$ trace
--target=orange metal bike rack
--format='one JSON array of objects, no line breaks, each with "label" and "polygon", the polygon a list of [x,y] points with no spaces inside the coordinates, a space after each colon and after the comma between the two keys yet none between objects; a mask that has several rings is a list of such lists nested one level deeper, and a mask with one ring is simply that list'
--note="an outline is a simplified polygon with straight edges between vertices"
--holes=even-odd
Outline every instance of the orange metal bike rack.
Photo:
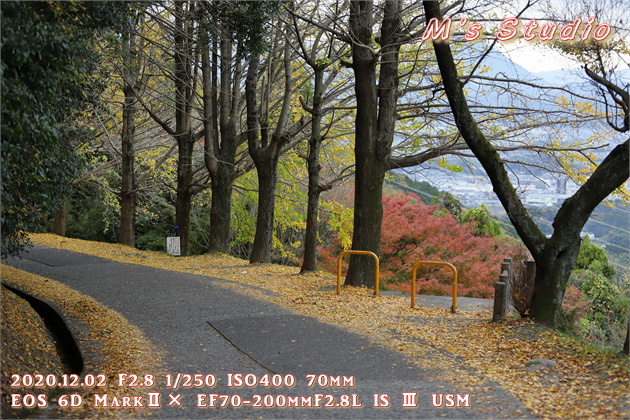
[{"label": "orange metal bike rack", "polygon": [[447,267],[451,269],[453,273],[453,291],[451,312],[456,314],[457,288],[457,284],[458,276],[456,268],[451,264],[446,262],[426,261],[422,261],[415,264],[412,269],[412,278],[411,301],[411,308],[415,308],[416,286],[416,270],[422,265],[427,265],[442,266]]},{"label": "orange metal bike rack", "polygon": [[379,283],[380,271],[380,264],[378,256],[374,253],[370,251],[352,250],[348,250],[340,253],[338,257],[337,266],[337,285],[336,294],[339,295],[341,286],[341,265],[342,257],[348,254],[367,255],[372,256],[375,262],[375,269],[374,292],[374,296],[378,296]]}]

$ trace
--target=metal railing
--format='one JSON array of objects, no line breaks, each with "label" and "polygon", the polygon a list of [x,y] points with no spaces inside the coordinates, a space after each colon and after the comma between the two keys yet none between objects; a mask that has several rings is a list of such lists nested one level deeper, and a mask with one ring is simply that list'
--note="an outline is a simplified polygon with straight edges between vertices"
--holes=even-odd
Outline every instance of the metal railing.
[{"label": "metal railing", "polygon": [[368,255],[372,256],[375,262],[375,268],[374,291],[374,296],[378,296],[380,272],[380,264],[378,256],[374,253],[370,251],[352,250],[347,250],[340,253],[338,257],[337,266],[337,289],[336,294],[339,295],[341,288],[341,263],[343,256],[349,254],[364,255]]},{"label": "metal railing", "polygon": [[446,262],[426,261],[422,261],[415,264],[412,269],[412,278],[411,301],[411,308],[415,308],[416,284],[416,271],[420,266],[425,265],[430,265],[447,267],[451,269],[453,273],[453,291],[451,312],[456,314],[457,292],[457,284],[458,276],[456,268],[451,264]]}]

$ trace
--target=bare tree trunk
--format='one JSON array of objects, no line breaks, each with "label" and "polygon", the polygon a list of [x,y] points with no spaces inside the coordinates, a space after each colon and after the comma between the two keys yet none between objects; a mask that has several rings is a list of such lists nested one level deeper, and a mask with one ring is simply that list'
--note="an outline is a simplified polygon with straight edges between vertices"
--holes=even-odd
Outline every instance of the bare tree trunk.
[{"label": "bare tree trunk", "polygon": [[179,232],[182,257],[189,254],[189,243],[191,201],[193,196],[192,187],[192,160],[193,146],[196,140],[192,133],[191,120],[192,96],[193,98],[192,86],[193,34],[191,14],[193,13],[194,5],[190,4],[190,11],[185,11],[183,7],[190,3],[172,2],[176,11],[175,15],[174,38],[175,48],[174,53],[175,71],[174,69],[175,81],[176,127],[174,136],[178,144],[177,185],[176,189],[177,195],[175,207],[176,211],[176,224],[179,228]]},{"label": "bare tree trunk", "polygon": [[[239,119],[241,110],[239,106],[240,92],[241,70],[240,58],[234,56],[233,51],[232,33],[222,27],[220,38],[220,60],[216,51],[216,43],[213,43],[213,65],[211,69],[209,49],[203,52],[204,89],[205,127],[205,159],[206,167],[211,177],[212,189],[210,220],[209,253],[228,253],[230,249],[231,227],[231,210],[233,183],[238,174],[235,162],[238,143],[239,141],[236,130],[236,124]],[[220,77],[216,74],[219,60],[221,68]],[[231,69],[234,63],[235,70]],[[218,134],[220,130],[220,142]]]},{"label": "bare tree trunk", "polygon": [[55,211],[54,218],[54,225],[53,232],[57,235],[61,236],[65,236],[66,228],[67,203],[67,197],[63,197],[62,201]]},{"label": "bare tree trunk", "polygon": [[274,225],[275,196],[277,181],[277,157],[273,158],[271,156],[263,160],[258,160],[257,164],[258,184],[259,184],[257,214],[256,231],[250,257],[250,263],[271,261]]},{"label": "bare tree trunk", "polygon": [[189,140],[189,138],[185,137],[179,140],[179,151],[176,196],[175,208],[176,212],[176,226],[178,226],[178,236],[180,237],[181,255],[186,257],[189,252],[190,217],[192,198],[194,195],[191,190],[192,174],[192,153],[194,141]]},{"label": "bare tree trunk", "polygon": [[[389,167],[388,159],[393,141],[396,118],[398,76],[398,56],[400,45],[397,41],[401,23],[401,1],[389,1],[385,3],[380,43],[383,47],[381,51],[381,59],[377,85],[377,64],[379,59],[371,47],[374,22],[372,1],[352,1],[349,24],[353,41],[352,50],[353,68],[355,75],[355,89],[357,105],[355,143],[356,172],[355,177],[354,226],[352,249],[370,251],[379,255],[383,212],[382,201],[382,190],[385,173]],[[351,257],[345,284],[357,286],[364,285],[370,287],[374,286],[374,266],[365,258],[354,255]]]},{"label": "bare tree trunk", "polygon": [[545,252],[535,256],[536,266],[536,273],[530,315],[539,321],[552,326],[556,325],[560,312],[565,291],[580,248],[581,239],[578,231],[573,237],[573,240],[563,241],[554,245],[549,242],[545,248]]},{"label": "bare tree trunk", "polygon": [[286,128],[290,109],[292,90],[292,69],[290,44],[286,40],[282,61],[285,82],[282,106],[275,130],[269,139],[266,117],[262,117],[265,124],[261,131],[261,126],[256,95],[260,54],[255,52],[251,56],[245,85],[246,92],[248,140],[248,146],[250,154],[257,169],[259,185],[258,198],[258,210],[255,236],[250,258],[250,263],[263,262],[270,262],[274,229],[275,196],[277,180],[277,168],[278,160],[288,139]]},{"label": "bare tree trunk", "polygon": [[305,45],[301,36],[297,33],[297,41],[305,62],[312,68],[314,75],[312,108],[306,103],[307,99],[300,97],[302,108],[311,115],[311,128],[308,143],[308,153],[305,158],[308,175],[308,191],[303,260],[300,272],[317,271],[318,267],[317,258],[319,202],[321,193],[332,188],[334,184],[334,180],[324,185],[320,184],[320,173],[321,169],[320,154],[324,137],[322,126],[322,120],[324,116],[324,94],[335,78],[338,73],[336,64],[337,57],[343,54],[344,47],[334,52],[332,43],[326,47],[325,53],[328,59],[324,60],[318,59],[318,52],[321,53],[320,42],[324,30],[320,29],[315,41],[312,45]]},{"label": "bare tree trunk", "polygon": [[228,253],[230,249],[231,223],[231,202],[233,181],[234,173],[233,166],[225,163],[220,163],[216,174],[212,179],[212,190],[210,220],[210,232],[209,253]]},{"label": "bare tree trunk", "polygon": [[320,194],[323,190],[319,183],[321,166],[320,163],[320,153],[322,138],[321,131],[323,83],[323,75],[325,68],[312,63],[315,75],[312,115],[311,130],[307,160],[308,177],[309,178],[305,236],[304,243],[304,254],[301,272],[313,271],[317,271],[317,242],[318,220],[318,211]]},{"label": "bare tree trunk", "polygon": [[318,220],[318,212],[319,200],[321,192],[318,185],[313,186],[313,182],[319,182],[318,172],[309,172],[309,186],[307,203],[306,226],[304,240],[304,254],[300,272],[317,271],[318,267],[317,260],[317,242]]},{"label": "bare tree trunk", "polygon": [[119,242],[124,245],[135,246],[135,235],[134,231],[135,221],[136,201],[135,197],[136,191],[134,163],[135,157],[134,147],[135,135],[135,128],[136,98],[132,87],[128,85],[124,88],[125,98],[123,113],[122,139],[121,156],[121,180],[120,203],[121,207],[120,214],[120,223]]}]

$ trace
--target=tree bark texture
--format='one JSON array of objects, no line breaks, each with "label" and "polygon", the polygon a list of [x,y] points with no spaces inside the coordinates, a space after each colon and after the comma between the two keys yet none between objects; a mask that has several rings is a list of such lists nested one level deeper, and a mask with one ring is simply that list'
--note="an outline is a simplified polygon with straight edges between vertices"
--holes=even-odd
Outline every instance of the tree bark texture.
[{"label": "tree bark texture", "polygon": [[67,197],[63,197],[62,201],[55,211],[54,218],[54,225],[53,232],[57,235],[61,236],[65,236],[66,228],[67,204]]},{"label": "tree bark texture", "polygon": [[209,253],[229,253],[230,248],[231,228],[231,210],[234,170],[233,164],[220,162],[216,173],[212,178],[212,188],[209,237]]},{"label": "tree bark texture", "polygon": [[[257,170],[259,183],[258,188],[258,206],[256,230],[249,263],[266,263],[271,261],[274,229],[275,196],[277,181],[277,166],[279,157],[288,139],[286,126],[288,121],[292,94],[292,68],[290,43],[286,40],[282,60],[285,81],[282,108],[277,119],[276,127],[270,139],[268,139],[269,131],[267,125],[268,114],[261,119],[266,122],[262,130],[258,108],[257,97],[258,74],[260,59],[260,53],[252,53],[245,85],[246,95],[248,139],[248,148]],[[271,67],[274,61],[270,58]],[[273,83],[270,79],[267,83]]]},{"label": "tree bark texture", "polygon": [[135,95],[131,86],[127,85],[124,90],[125,98],[123,109],[123,117],[121,155],[121,180],[120,203],[121,207],[120,214],[120,222],[119,243],[130,246],[135,246],[135,235],[136,189],[134,163],[135,157],[134,145],[135,137],[135,126],[136,100]]},{"label": "tree bark texture", "polygon": [[250,263],[263,262],[271,262],[274,227],[275,194],[277,182],[277,158],[270,157],[257,163],[257,170],[259,187],[258,198],[256,230],[250,258]]},{"label": "tree bark texture", "polygon": [[[580,244],[580,233],[584,225],[597,205],[628,179],[629,172],[628,141],[614,148],[580,189],[563,203],[554,220],[553,226],[554,230],[553,234],[548,240],[534,222],[519,198],[508,176],[503,163],[497,151],[479,129],[468,107],[457,72],[449,45],[445,43],[433,42],[435,53],[442,77],[445,90],[455,120],[462,136],[483,167],[490,178],[494,189],[515,228],[536,262],[536,274],[532,304],[530,315],[538,321],[551,326],[556,326],[567,283],[578,253]],[[427,22],[432,18],[442,19],[438,2],[423,1]]]},{"label": "tree bark texture", "polygon": [[[175,12],[174,39],[174,59],[175,67],[174,71],[176,118],[175,138],[177,142],[179,154],[177,168],[176,205],[176,224],[179,228],[179,232],[182,256],[187,256],[189,252],[190,213],[193,194],[191,188],[193,171],[192,166],[192,160],[193,146],[196,139],[192,132],[191,121],[191,113],[193,93],[192,86],[193,35],[194,31],[192,21],[183,16],[187,13],[193,13],[194,4],[186,2],[173,2]],[[187,5],[191,10],[184,10]]]},{"label": "tree bark texture", "polygon": [[187,256],[189,252],[190,220],[191,204],[194,195],[191,190],[192,175],[192,153],[194,141],[190,140],[186,137],[178,139],[179,147],[176,194],[175,211],[176,209],[176,218],[175,223],[178,228],[178,235],[180,238],[181,256]]},{"label": "tree bark texture", "polygon": [[[233,190],[233,182],[239,174],[235,165],[237,148],[239,142],[236,125],[240,118],[240,106],[239,108],[241,73],[240,58],[234,57],[233,50],[232,34],[221,28],[219,44],[221,54],[219,59],[215,48],[213,56],[214,65],[210,71],[210,63],[209,51],[204,51],[203,61],[209,64],[203,66],[204,72],[204,107],[209,109],[205,116],[206,132],[205,152],[206,166],[212,180],[212,197],[210,217],[209,253],[228,253],[230,249],[231,231],[231,198]],[[234,60],[238,61],[233,72],[232,67]],[[220,64],[220,76],[217,75],[217,68]]]},{"label": "tree bark texture", "polygon": [[317,233],[319,224],[318,221],[318,213],[319,200],[321,192],[318,185],[313,187],[311,178],[315,179],[319,182],[318,170],[315,172],[309,172],[309,185],[307,201],[306,225],[304,239],[304,249],[303,260],[300,271],[301,273],[318,270],[317,257]]},{"label": "tree bark texture", "polygon": [[321,132],[323,84],[324,67],[315,65],[314,66],[314,88],[311,126],[311,130],[307,160],[308,182],[308,194],[307,203],[306,226],[304,240],[304,250],[303,261],[300,272],[317,271],[317,242],[319,198],[323,189],[320,185],[320,153],[322,138]]},{"label": "tree bark texture", "polygon": [[[377,85],[377,65],[379,60],[371,46],[373,37],[374,15],[372,1],[352,1],[350,5],[349,23],[352,42],[352,65],[355,75],[355,90],[357,106],[355,136],[355,158],[356,162],[355,183],[354,222],[352,249],[370,251],[379,255],[383,212],[382,201],[382,191],[384,179],[393,140],[396,115],[398,76],[398,54],[400,47],[397,38],[400,28],[401,1],[391,1],[385,2],[379,43],[381,44],[380,66]],[[352,255],[345,282],[346,285],[374,287],[374,265],[364,256]]]}]

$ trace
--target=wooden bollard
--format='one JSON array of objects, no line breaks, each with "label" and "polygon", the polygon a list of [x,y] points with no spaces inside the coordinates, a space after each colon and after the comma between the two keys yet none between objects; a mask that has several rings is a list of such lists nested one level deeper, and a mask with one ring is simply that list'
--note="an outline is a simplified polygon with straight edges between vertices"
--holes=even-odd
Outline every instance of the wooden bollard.
[{"label": "wooden bollard", "polygon": [[523,263],[521,275],[521,283],[524,284],[525,305],[528,309],[531,306],[531,302],[535,284],[536,268],[536,264],[534,260],[524,260]]},{"label": "wooden bollard", "polygon": [[508,257],[505,257],[501,265],[501,272],[507,271],[508,273],[508,278],[512,279],[514,274],[513,267],[513,259]]},{"label": "wooden bollard", "polygon": [[504,317],[503,296],[505,292],[506,283],[502,282],[498,282],[494,284],[495,290],[495,294],[494,303],[493,316],[492,321],[495,322],[500,320]]},{"label": "wooden bollard", "polygon": [[500,281],[494,284],[495,290],[494,306],[493,313],[493,317],[492,321],[494,322],[498,321],[506,316],[507,310],[507,291],[508,289],[507,284],[509,280],[507,271],[503,271],[500,276],[499,280]]}]

